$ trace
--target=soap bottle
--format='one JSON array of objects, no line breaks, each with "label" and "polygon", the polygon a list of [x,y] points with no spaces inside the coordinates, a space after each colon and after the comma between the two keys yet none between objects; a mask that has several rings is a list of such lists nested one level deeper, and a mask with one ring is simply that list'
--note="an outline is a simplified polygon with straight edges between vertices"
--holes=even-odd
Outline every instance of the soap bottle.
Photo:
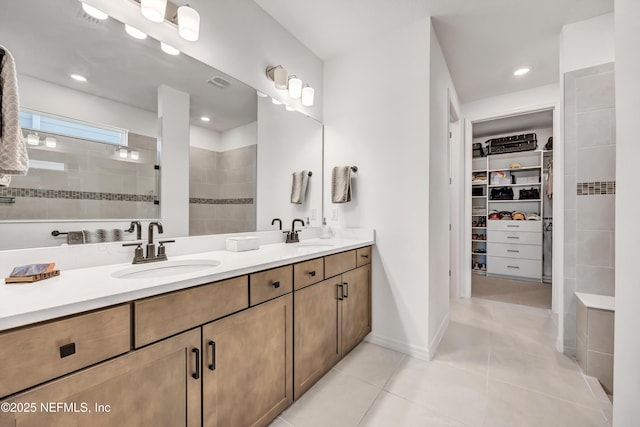
[{"label": "soap bottle", "polygon": [[327,224],[326,222],[326,218],[323,218],[321,233],[320,238],[323,239],[328,239],[332,237],[332,233],[330,228]]}]

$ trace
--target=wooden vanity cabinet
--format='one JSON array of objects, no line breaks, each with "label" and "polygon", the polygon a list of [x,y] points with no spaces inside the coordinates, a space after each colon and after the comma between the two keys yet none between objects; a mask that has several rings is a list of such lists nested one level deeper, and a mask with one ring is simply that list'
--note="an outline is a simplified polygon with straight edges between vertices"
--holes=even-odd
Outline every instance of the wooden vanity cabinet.
[{"label": "wooden vanity cabinet", "polygon": [[356,249],[325,257],[325,275],[335,274],[322,282],[294,291],[294,297],[294,399],[298,398],[315,383],[371,331],[371,296],[370,263],[357,267]]},{"label": "wooden vanity cabinet", "polygon": [[201,374],[200,329],[190,331],[59,379],[13,397],[2,403],[11,405],[17,411],[0,413],[0,426],[24,427],[117,426],[200,426],[201,416]]},{"label": "wooden vanity cabinet", "polygon": [[266,426],[293,401],[292,385],[293,351],[293,296],[289,294],[204,326],[202,330],[203,368],[203,425],[207,427],[248,426],[257,427]]}]

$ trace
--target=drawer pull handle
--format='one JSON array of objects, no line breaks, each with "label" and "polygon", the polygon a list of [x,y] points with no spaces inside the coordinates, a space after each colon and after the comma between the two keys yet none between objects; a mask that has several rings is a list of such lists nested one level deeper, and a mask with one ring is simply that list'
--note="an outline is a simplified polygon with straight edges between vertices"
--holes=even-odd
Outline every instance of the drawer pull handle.
[{"label": "drawer pull handle", "polygon": [[346,282],[343,283],[344,291],[344,298],[348,298],[348,283]]},{"label": "drawer pull handle", "polygon": [[312,277],[315,277],[316,273],[315,269],[314,271],[311,271],[307,273]]},{"label": "drawer pull handle", "polygon": [[193,348],[191,353],[195,353],[195,373],[192,374],[192,377],[196,380],[200,378],[200,352],[198,348]]},{"label": "drawer pull handle", "polygon": [[521,251],[517,250],[507,250],[507,252],[514,253],[518,253]]},{"label": "drawer pull handle", "polygon": [[517,225],[507,225],[508,228],[518,228],[521,226]]},{"label": "drawer pull handle", "polygon": [[208,344],[211,348],[211,364],[208,365],[208,369],[212,371],[215,371],[216,367],[216,343],[212,340],[208,340]]},{"label": "drawer pull handle", "polygon": [[369,255],[367,254],[362,254],[361,257],[367,259],[369,258]]},{"label": "drawer pull handle", "polygon": [[338,296],[338,300],[343,300],[344,298],[344,289],[343,284],[338,284],[337,287]]},{"label": "drawer pull handle", "polygon": [[521,237],[513,236],[507,236],[508,239],[518,239]]},{"label": "drawer pull handle", "polygon": [[74,342],[67,344],[60,347],[60,358],[64,358],[74,354],[76,353],[76,346]]},{"label": "drawer pull handle", "polygon": [[276,282],[272,282],[272,284],[274,288],[279,288],[280,286],[280,282],[278,281],[274,281]]},{"label": "drawer pull handle", "polygon": [[512,266],[511,265],[507,266],[509,268],[514,269],[518,269],[521,267],[517,266]]}]

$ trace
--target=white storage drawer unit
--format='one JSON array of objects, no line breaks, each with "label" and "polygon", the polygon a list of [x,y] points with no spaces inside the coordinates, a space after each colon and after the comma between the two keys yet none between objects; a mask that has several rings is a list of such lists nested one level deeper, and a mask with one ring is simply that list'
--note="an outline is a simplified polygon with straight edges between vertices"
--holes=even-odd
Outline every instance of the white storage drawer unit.
[{"label": "white storage drawer unit", "polygon": [[488,230],[505,231],[518,231],[537,232],[541,232],[542,228],[542,221],[536,221],[532,220],[528,221],[522,220],[488,220],[487,223]]},{"label": "white storage drawer unit", "polygon": [[487,256],[487,273],[504,276],[514,276],[532,279],[536,279],[540,280],[542,276],[542,264],[540,260],[521,259],[489,256]]},{"label": "white storage drawer unit", "polygon": [[542,260],[542,247],[538,245],[507,244],[503,243],[495,243],[489,242],[487,245],[487,253],[493,256],[499,257],[514,258],[538,260]]},{"label": "white storage drawer unit", "polygon": [[487,234],[487,241],[490,242],[500,243],[519,244],[542,245],[542,234],[534,232],[505,231],[496,231],[490,230]]}]

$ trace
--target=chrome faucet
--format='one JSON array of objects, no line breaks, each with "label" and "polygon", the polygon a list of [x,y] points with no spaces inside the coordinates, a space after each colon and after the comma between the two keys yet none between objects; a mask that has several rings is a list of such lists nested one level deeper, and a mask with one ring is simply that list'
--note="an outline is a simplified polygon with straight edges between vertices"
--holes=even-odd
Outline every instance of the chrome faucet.
[{"label": "chrome faucet", "polygon": [[145,263],[158,261],[167,260],[166,250],[163,244],[176,242],[173,240],[169,240],[159,241],[158,251],[156,255],[156,248],[154,242],[153,230],[154,226],[157,227],[159,235],[163,233],[163,225],[159,222],[151,222],[148,227],[148,242],[146,246],[147,249],[145,257],[142,247],[143,242],[138,242],[123,244],[123,246],[137,246],[134,253],[133,264]]},{"label": "chrome faucet", "polygon": [[274,218],[271,223],[271,225],[274,225],[277,221],[279,224],[279,230],[282,230],[282,222],[280,218]]},{"label": "chrome faucet", "polygon": [[293,219],[291,229],[287,234],[285,243],[295,243],[299,242],[299,238],[298,231],[300,230],[295,230],[295,226],[296,222],[300,222],[302,224],[303,228],[305,224],[303,220],[299,219]]}]

